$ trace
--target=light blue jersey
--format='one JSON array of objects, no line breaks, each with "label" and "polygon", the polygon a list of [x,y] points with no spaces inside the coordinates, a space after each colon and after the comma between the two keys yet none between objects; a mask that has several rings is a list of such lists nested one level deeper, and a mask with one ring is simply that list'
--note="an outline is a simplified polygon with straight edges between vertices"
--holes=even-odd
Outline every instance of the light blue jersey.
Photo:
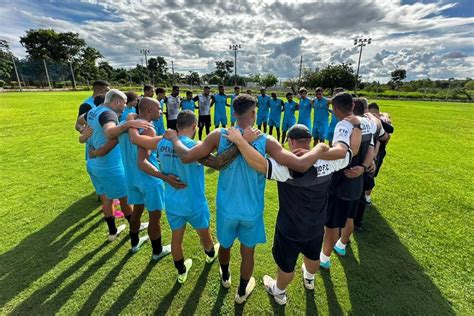
[{"label": "light blue jersey", "polygon": [[[87,167],[92,170],[104,176],[111,175],[124,174],[120,150],[116,145],[109,153],[101,157],[97,157],[87,160]],[[93,129],[93,133],[90,138],[90,143],[96,150],[106,144],[108,140],[100,123],[99,120],[100,115],[105,112],[110,111],[115,118],[116,122],[119,122],[115,112],[107,106],[103,105],[91,110],[87,113],[87,124]]]},{"label": "light blue jersey", "polygon": [[182,110],[189,110],[193,112],[194,112],[195,108],[195,104],[193,100],[192,99],[190,100],[186,99],[182,101]]},{"label": "light blue jersey", "polygon": [[[243,157],[240,154],[227,168],[220,170],[219,175],[216,201],[217,211],[219,215],[229,219],[249,221],[255,220],[262,216],[264,207],[265,176],[249,166]],[[265,155],[266,141],[266,135],[263,134],[251,144],[263,157]],[[221,129],[221,135],[218,150],[218,154],[220,154],[233,145],[232,143],[223,136],[228,133],[226,129]]]},{"label": "light blue jersey", "polygon": [[236,119],[233,114],[234,114],[234,108],[233,106],[235,98],[239,95],[234,94],[232,94],[230,98],[231,100],[231,107],[230,105],[231,111],[231,122],[234,123],[236,122]]},{"label": "light blue jersey", "polygon": [[[161,115],[159,120],[152,121],[153,124],[156,132],[157,137],[158,136],[162,135],[165,133],[165,129],[163,121],[163,116],[165,115]],[[164,108],[164,100],[161,100],[160,103],[160,107],[162,111]]]},{"label": "light blue jersey", "polygon": [[314,122],[328,122],[329,112],[328,106],[327,99],[323,97],[319,101],[316,97],[313,101],[314,113]]},{"label": "light blue jersey", "polygon": [[260,95],[257,97],[258,107],[258,111],[257,116],[263,118],[268,117],[270,105],[270,99],[271,99],[269,95]]},{"label": "light blue jersey", "polygon": [[227,95],[218,93],[214,95],[214,105],[215,109],[214,116],[214,124],[216,127],[220,125],[224,125],[223,126],[227,125],[227,116],[226,109]]},{"label": "light blue jersey", "polygon": [[122,113],[120,118],[120,122],[122,122],[126,121],[127,116],[131,113],[135,113],[136,115],[136,108],[132,106],[130,107],[127,106]]},{"label": "light blue jersey", "polygon": [[292,100],[291,102],[285,102],[284,105],[284,114],[282,126],[282,130],[285,131],[289,130],[292,126],[296,124],[296,120],[295,116],[296,106],[297,106],[296,102]]},{"label": "light blue jersey", "polygon": [[[83,105],[85,103],[89,105],[92,108],[88,111],[95,109],[97,107],[94,102],[94,98],[95,97],[91,96],[89,97],[83,101]],[[88,148],[90,143],[89,138],[86,142],[85,147],[85,160],[87,161],[89,155],[88,152]]]},{"label": "light blue jersey", "polygon": [[[166,213],[181,216],[188,216],[203,212],[209,212],[208,204],[205,196],[204,167],[197,162],[184,164],[175,153],[172,141],[163,138],[158,145],[158,153],[162,172],[166,174],[171,174],[177,176],[182,182],[186,183],[186,187],[182,189],[176,189],[167,183],[165,183],[165,195]],[[186,136],[178,136],[182,143],[188,148],[194,147],[197,142]]]},{"label": "light blue jersey", "polygon": [[299,106],[299,111],[298,124],[302,124],[306,126],[310,131],[311,129],[311,113],[312,109],[311,102],[308,98],[303,98],[305,99],[300,99]]},{"label": "light blue jersey", "polygon": [[280,127],[282,109],[283,101],[277,98],[275,101],[272,97],[269,103],[270,107],[270,111],[269,120],[268,122],[270,126],[274,126],[278,128]]}]

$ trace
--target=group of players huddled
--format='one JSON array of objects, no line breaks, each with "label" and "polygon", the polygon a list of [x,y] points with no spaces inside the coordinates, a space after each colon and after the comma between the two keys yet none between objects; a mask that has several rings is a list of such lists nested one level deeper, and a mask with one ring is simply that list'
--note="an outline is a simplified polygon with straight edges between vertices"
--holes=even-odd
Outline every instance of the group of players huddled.
[{"label": "group of players huddled", "polygon": [[[331,269],[330,256],[332,252],[344,257],[353,230],[360,228],[365,207],[371,203],[370,195],[385,155],[385,147],[393,130],[389,116],[380,112],[376,103],[369,104],[365,98],[355,98],[338,88],[331,99],[323,97],[323,88],[317,88],[311,100],[305,88],[299,89],[296,102],[292,93],[286,93],[286,103],[275,94],[267,95],[265,89],[255,98],[248,89],[246,94],[240,94],[240,87],[235,87],[232,96],[226,95],[223,86],[218,86],[218,92],[212,95],[209,87],[204,87],[202,95],[193,96],[190,90],[182,100],[178,86],[174,86],[167,97],[165,89],[145,85],[142,96],[109,88],[108,82],[99,80],[93,83],[93,95],[81,104],[76,124],[80,142],[85,144],[87,171],[94,187],[102,202],[102,210],[109,233],[108,240],[113,241],[126,227],[125,223],[117,227],[113,213],[113,200],[119,200],[124,216],[128,222],[132,253],[136,253],[145,241],[150,240],[153,260],[157,260],[171,253],[177,272],[177,282],[185,283],[192,265],[192,259],[184,256],[183,241],[186,225],[190,224],[198,232],[207,264],[212,264],[218,257],[222,287],[231,287],[230,262],[231,247],[237,238],[240,243],[240,279],[235,301],[240,304],[246,301],[255,286],[253,274],[255,246],[266,241],[264,214],[264,196],[266,179],[278,181],[279,206],[272,252],[278,268],[276,278],[263,276],[264,287],[278,304],[287,304],[286,288],[293,279],[298,255],[303,253],[302,276],[306,290],[313,290],[315,274],[319,268]],[[209,226],[210,214],[205,192],[204,166],[219,170],[216,201],[216,228],[218,244],[214,240]],[[161,214],[164,210],[172,232],[171,245],[162,245]],[[141,224],[141,215],[146,208],[149,216],[149,222]],[[211,132],[211,110],[214,106],[214,128]],[[140,231],[147,227],[149,235],[140,237]],[[230,106],[230,127],[226,128],[229,122],[226,108]],[[278,138],[271,137],[274,128]],[[281,145],[288,141],[288,150]],[[204,129],[207,135],[201,143]],[[299,110],[298,122],[295,114]],[[194,140],[197,132],[199,141]]]}]

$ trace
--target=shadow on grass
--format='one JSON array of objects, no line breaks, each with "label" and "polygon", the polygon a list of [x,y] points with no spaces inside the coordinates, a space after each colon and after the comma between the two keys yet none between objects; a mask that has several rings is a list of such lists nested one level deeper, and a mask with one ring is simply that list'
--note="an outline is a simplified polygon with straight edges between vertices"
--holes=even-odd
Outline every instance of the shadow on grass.
[{"label": "shadow on grass", "polygon": [[[228,294],[229,293],[229,289],[224,288],[220,283],[219,290],[219,292],[218,292],[216,301],[211,311],[211,315],[221,315],[221,309],[224,304],[224,300]],[[221,282],[219,277],[219,283]]]},{"label": "shadow on grass", "polygon": [[205,265],[194,287],[187,300],[183,305],[183,309],[181,311],[180,315],[193,315],[195,312],[200,299],[202,293],[206,285],[209,273],[212,266],[211,264],[205,264]]},{"label": "shadow on grass", "polygon": [[334,289],[334,285],[332,281],[330,276],[330,272],[322,270],[321,274],[326,292],[326,293],[329,315],[343,315],[343,312],[339,303]]},{"label": "shadow on grass", "polygon": [[155,312],[154,315],[165,315],[168,311],[174,298],[178,292],[182,285],[177,282],[176,281],[173,287],[167,295],[162,299]]},{"label": "shadow on grass", "polygon": [[[100,212],[90,212],[97,207],[96,195],[92,193],[74,203],[58,215],[55,219],[38,231],[29,235],[13,248],[0,256],[0,306],[3,306],[15,297],[43,275],[47,273],[68,256],[70,250],[80,242],[93,230],[99,225],[98,217]],[[73,238],[76,233],[93,220],[97,220],[98,222],[79,235]],[[63,278],[67,278],[66,274]]]},{"label": "shadow on grass", "polygon": [[454,314],[454,311],[437,287],[413,257],[408,250],[400,241],[397,235],[380,213],[377,208],[373,207],[366,212],[364,222],[364,231],[356,233],[354,237],[357,243],[359,262],[355,258],[352,250],[349,246],[347,256],[339,259],[345,271],[352,309],[351,314],[359,315],[376,314],[420,314],[429,315]]}]

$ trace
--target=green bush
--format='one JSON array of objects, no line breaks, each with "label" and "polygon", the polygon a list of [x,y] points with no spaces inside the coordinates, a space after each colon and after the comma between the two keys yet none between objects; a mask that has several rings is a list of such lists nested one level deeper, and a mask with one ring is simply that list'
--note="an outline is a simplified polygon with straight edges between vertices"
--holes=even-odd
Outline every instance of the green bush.
[{"label": "green bush", "polygon": [[5,81],[4,80],[0,80],[0,87],[4,87],[5,83]]}]

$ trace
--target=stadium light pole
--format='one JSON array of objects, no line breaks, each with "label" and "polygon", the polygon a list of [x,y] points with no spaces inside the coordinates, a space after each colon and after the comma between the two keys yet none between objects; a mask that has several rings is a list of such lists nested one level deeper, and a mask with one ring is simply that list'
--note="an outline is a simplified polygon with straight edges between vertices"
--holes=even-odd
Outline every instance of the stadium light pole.
[{"label": "stadium light pole", "polygon": [[141,49],[140,50],[140,54],[143,54],[145,59],[145,68],[146,66],[148,81],[149,79],[148,63],[147,56],[150,52],[151,51],[147,48],[143,48]]},{"label": "stadium light pole", "polygon": [[357,38],[355,39],[354,40],[354,46],[356,46],[360,47],[360,51],[358,60],[358,64],[356,73],[356,77],[354,90],[354,94],[357,95],[358,80],[360,64],[362,52],[363,47],[367,45],[371,44],[372,39],[370,38]]},{"label": "stadium light pole", "polygon": [[242,48],[240,44],[231,44],[230,46],[229,44],[229,49],[234,51],[234,86],[237,86],[237,51]]}]

